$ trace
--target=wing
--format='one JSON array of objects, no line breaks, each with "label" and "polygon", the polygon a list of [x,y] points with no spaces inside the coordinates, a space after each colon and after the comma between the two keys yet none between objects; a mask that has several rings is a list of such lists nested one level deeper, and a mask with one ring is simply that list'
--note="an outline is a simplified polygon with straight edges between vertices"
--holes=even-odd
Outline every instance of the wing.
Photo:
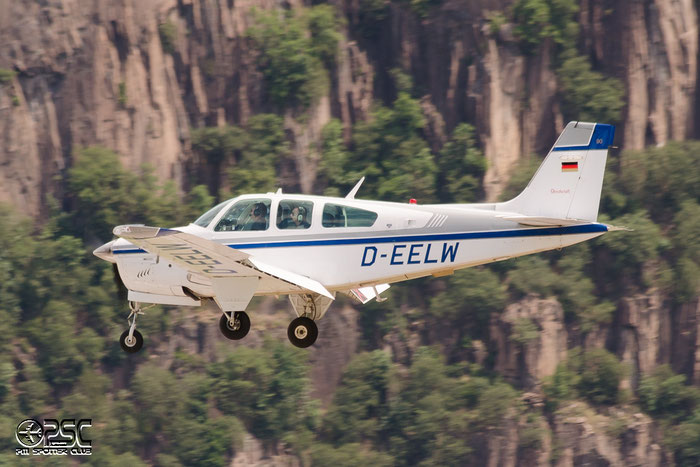
[{"label": "wing", "polygon": [[113,233],[117,236],[125,239],[150,253],[155,254],[192,272],[206,276],[215,283],[224,278],[253,277],[265,278],[280,281],[287,285],[291,284],[302,293],[311,292],[320,294],[332,299],[335,297],[319,282],[307,277],[263,263],[248,254],[213,241],[177,230],[144,226],[125,225],[114,228]]}]

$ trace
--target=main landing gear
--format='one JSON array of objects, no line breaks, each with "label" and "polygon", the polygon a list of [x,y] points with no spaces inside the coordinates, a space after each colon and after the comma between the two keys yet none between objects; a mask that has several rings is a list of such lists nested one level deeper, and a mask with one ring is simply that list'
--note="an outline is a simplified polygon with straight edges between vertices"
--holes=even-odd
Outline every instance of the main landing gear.
[{"label": "main landing gear", "polygon": [[224,312],[221,317],[219,323],[220,332],[228,339],[233,340],[239,340],[245,337],[249,332],[251,324],[249,316],[246,312],[240,311],[242,312]]},{"label": "main landing gear", "polygon": [[294,346],[301,348],[305,348],[314,344],[318,336],[318,329],[316,323],[311,319],[305,316],[301,316],[294,319],[289,325],[287,334],[290,341]]},{"label": "main landing gear", "polygon": [[315,321],[321,318],[325,313],[333,300],[327,297],[316,294],[301,294],[297,295],[289,295],[289,299],[298,317],[293,320],[289,325],[287,334],[290,341],[294,346],[301,348],[306,348],[314,344],[318,336],[318,328]]}]

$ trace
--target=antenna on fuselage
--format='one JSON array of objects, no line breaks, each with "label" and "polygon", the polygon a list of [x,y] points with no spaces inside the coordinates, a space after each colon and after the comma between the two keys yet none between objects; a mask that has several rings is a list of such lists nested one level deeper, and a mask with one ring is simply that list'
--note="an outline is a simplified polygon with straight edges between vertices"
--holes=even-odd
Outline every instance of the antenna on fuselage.
[{"label": "antenna on fuselage", "polygon": [[345,198],[348,199],[354,199],[355,196],[365,179],[364,175],[346,196]]},{"label": "antenna on fuselage", "polygon": [[275,194],[282,194],[282,189],[283,188],[279,187]]}]

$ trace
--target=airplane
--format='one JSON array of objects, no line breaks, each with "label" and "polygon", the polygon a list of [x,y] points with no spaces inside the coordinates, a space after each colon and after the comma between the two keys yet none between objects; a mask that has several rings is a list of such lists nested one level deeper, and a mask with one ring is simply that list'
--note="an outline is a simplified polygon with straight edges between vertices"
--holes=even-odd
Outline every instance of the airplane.
[{"label": "airplane", "polygon": [[143,314],[141,304],[197,306],[212,299],[221,310],[220,330],[227,339],[237,340],[247,336],[252,322],[245,310],[254,295],[288,296],[297,317],[290,322],[287,334],[291,344],[304,349],[315,342],[319,333],[316,321],[322,318],[338,293],[348,294],[364,304],[373,299],[383,301],[381,294],[393,283],[426,276],[442,277],[460,269],[577,244],[618,228],[597,222],[606,158],[614,139],[615,126],[597,123],[569,122],[525,189],[517,197],[505,202],[470,204],[417,204],[413,199],[406,203],[355,199],[364,176],[344,198],[283,193],[281,189],[274,193],[242,195],[220,203],[187,226],[172,229],[139,225],[120,225],[112,230],[116,238],[93,251],[97,257],[116,264],[119,276],[128,290],[129,311],[128,328],[120,337],[121,348],[130,354],[140,351],[144,338],[136,328],[137,317]]}]

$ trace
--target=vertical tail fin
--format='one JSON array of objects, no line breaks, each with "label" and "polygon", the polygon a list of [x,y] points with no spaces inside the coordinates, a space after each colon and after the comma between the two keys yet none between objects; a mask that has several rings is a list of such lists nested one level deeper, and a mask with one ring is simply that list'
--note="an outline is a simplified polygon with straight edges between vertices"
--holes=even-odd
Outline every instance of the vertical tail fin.
[{"label": "vertical tail fin", "polygon": [[576,122],[570,122],[559,137],[551,150],[527,186],[518,196],[511,200],[498,205],[497,210],[520,213],[524,215],[560,219],[577,219],[595,222],[597,218],[608,149],[613,143],[615,127],[607,124]]}]

